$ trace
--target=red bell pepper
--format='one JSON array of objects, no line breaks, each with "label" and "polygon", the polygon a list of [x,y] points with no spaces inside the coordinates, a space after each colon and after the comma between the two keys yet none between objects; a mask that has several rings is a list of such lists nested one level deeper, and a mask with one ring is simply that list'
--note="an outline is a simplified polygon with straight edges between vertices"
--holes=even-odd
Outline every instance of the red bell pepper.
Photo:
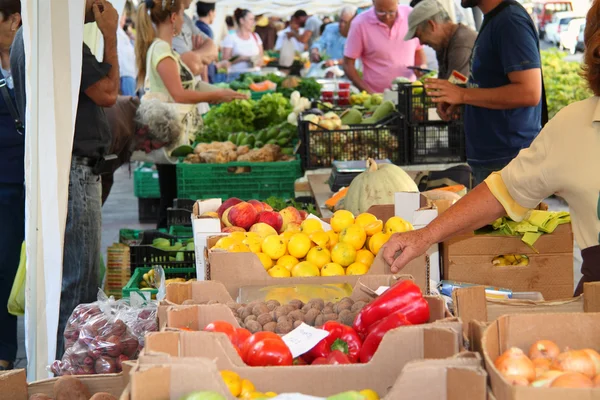
[{"label": "red bell pepper", "polygon": [[360,353],[360,360],[362,363],[366,363],[370,361],[377,350],[385,334],[389,331],[401,326],[412,325],[408,320],[405,315],[400,312],[396,312],[384,319],[375,326],[365,340]]},{"label": "red bell pepper", "polygon": [[327,357],[319,357],[314,360],[311,365],[318,365],[322,364],[331,365],[346,364],[350,364],[351,362],[346,354],[338,350],[333,350],[335,351],[331,351]]},{"label": "red bell pepper", "polygon": [[411,324],[420,324],[428,322],[430,317],[429,306],[427,302],[423,297],[420,288],[413,282],[409,280],[404,280],[395,284],[361,310],[354,321],[353,327],[356,332],[363,337],[367,335],[369,327],[379,321],[396,312],[402,312]]},{"label": "red bell pepper", "polygon": [[259,366],[263,367],[268,366],[289,366],[293,365],[293,357],[289,349],[282,339],[266,338],[256,342],[248,348],[245,360],[246,364],[250,366]]},{"label": "red bell pepper", "polygon": [[354,363],[358,360],[362,343],[358,334],[350,327],[335,321],[328,321],[320,328],[330,333],[327,337],[322,340],[304,356],[308,363],[317,358],[327,358],[331,352],[338,350],[347,355],[349,360]]}]

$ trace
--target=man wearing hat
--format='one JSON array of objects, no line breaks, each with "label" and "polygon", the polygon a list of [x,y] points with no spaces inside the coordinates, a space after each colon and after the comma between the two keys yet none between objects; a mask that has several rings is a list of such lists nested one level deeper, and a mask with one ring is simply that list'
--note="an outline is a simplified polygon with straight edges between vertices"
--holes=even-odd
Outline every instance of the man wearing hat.
[{"label": "man wearing hat", "polygon": [[423,0],[416,5],[411,12],[408,19],[409,28],[405,37],[407,41],[417,37],[420,42],[433,48],[436,52],[439,67],[438,78],[443,79],[448,79],[454,70],[465,76],[469,76],[470,59],[475,41],[477,36],[476,32],[461,24],[453,23],[447,12],[437,0]]}]

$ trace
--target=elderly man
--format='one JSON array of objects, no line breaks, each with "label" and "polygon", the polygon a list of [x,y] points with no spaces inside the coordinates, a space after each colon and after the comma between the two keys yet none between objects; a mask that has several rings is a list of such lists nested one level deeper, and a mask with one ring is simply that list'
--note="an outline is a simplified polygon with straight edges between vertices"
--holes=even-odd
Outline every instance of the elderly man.
[{"label": "elderly man", "polygon": [[[416,75],[407,66],[421,66],[426,69],[426,58],[418,39],[404,41],[404,36],[408,28],[408,19],[411,9],[408,5],[398,5],[398,0],[374,0],[372,8],[356,16],[352,22],[344,53],[344,67],[347,75],[358,89],[373,93],[380,93],[390,87],[394,78],[402,76],[414,80]],[[363,65],[363,78],[360,77],[355,65],[357,59],[361,58]]]},{"label": "elderly man", "polygon": [[320,39],[315,43],[311,49],[311,60],[318,62],[326,55],[328,59],[325,64],[329,66],[343,63],[344,54],[344,50],[351,22],[356,14],[356,7],[350,6],[343,7],[339,14],[339,22],[331,23],[326,26]]},{"label": "elderly man", "polygon": [[468,77],[470,66],[470,59],[477,34],[466,26],[453,23],[447,12],[437,0],[423,0],[416,5],[410,14],[408,19],[409,29],[404,40],[410,40],[417,37],[420,42],[433,48],[436,52],[439,67],[438,78],[443,79],[448,79],[454,70]]}]

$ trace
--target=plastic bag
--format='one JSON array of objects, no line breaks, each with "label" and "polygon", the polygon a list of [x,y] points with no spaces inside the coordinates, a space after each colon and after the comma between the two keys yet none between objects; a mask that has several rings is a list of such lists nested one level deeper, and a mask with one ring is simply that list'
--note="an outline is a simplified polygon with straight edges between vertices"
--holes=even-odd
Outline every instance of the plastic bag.
[{"label": "plastic bag", "polygon": [[25,299],[26,277],[26,249],[25,242],[23,242],[21,250],[20,261],[15,278],[9,297],[7,306],[9,314],[16,316],[23,316],[25,311]]},{"label": "plastic bag", "polygon": [[50,366],[50,370],[57,376],[109,373],[117,373],[122,371],[122,362],[136,358],[143,347],[143,340],[146,333],[158,330],[157,315],[157,306],[153,303],[147,303],[141,307],[132,307],[127,299],[117,300],[108,297],[100,290],[97,302],[77,306],[69,318],[64,334],[65,342],[65,352],[61,360],[57,360]]},{"label": "plastic bag", "polygon": [[296,48],[294,43],[292,39],[286,37],[283,42],[282,47],[280,51],[279,62],[280,67],[291,67],[294,61],[295,56],[296,52]]}]

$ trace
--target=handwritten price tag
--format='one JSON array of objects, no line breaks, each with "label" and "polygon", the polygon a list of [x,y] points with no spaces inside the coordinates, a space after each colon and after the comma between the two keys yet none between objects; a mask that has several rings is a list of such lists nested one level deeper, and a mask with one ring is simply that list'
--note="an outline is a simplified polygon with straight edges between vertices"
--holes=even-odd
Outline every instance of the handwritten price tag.
[{"label": "handwritten price tag", "polygon": [[290,350],[294,358],[306,353],[318,344],[318,343],[329,335],[327,331],[311,327],[303,322],[302,324],[292,331],[284,336],[282,338]]},{"label": "handwritten price tag", "polygon": [[381,286],[376,290],[373,292],[379,296],[389,289],[389,286]]}]

